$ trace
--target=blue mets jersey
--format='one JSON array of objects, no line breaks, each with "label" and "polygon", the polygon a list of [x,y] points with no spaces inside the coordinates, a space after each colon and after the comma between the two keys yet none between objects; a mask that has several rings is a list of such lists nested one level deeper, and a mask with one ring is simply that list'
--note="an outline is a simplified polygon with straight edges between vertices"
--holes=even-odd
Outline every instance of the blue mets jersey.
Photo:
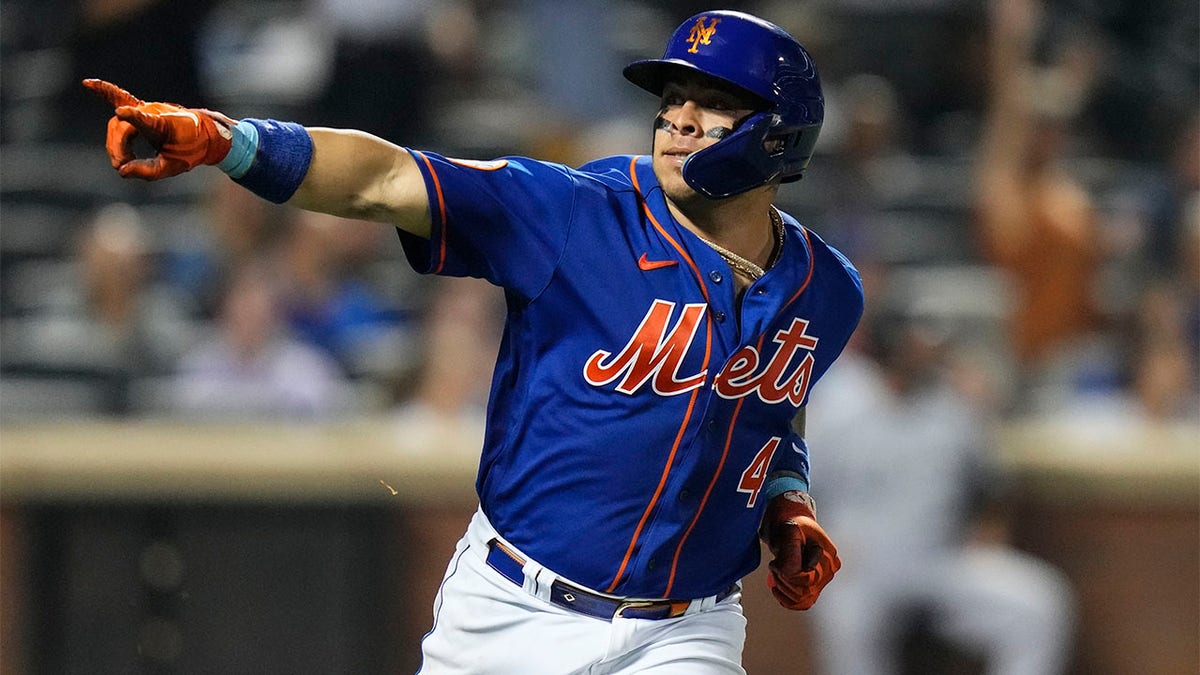
[{"label": "blue mets jersey", "polygon": [[671,217],[647,157],[621,156],[597,160],[577,170],[521,157],[471,163],[413,150],[426,182],[433,222],[430,240],[400,232],[408,260],[419,272],[484,278],[506,290],[507,318],[494,374],[477,486],[482,509],[499,532],[529,556],[568,579],[600,591],[626,596],[692,598],[715,594],[758,567],[760,554],[757,531],[765,504],[766,476],[780,469],[808,476],[807,447],[789,424],[814,385],[843,349],[863,311],[859,274],[843,256],[785,214],[785,241],[780,260],[737,301],[732,271],[717,252]]}]

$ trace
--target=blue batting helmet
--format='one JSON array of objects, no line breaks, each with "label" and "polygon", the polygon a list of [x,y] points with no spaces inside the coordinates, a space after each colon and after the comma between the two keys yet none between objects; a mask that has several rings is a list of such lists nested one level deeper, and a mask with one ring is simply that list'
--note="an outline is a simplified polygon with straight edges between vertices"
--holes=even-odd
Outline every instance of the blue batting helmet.
[{"label": "blue batting helmet", "polygon": [[635,61],[623,70],[624,77],[640,87],[659,96],[668,81],[696,72],[727,82],[763,101],[763,108],[741,121],[733,132],[711,146],[689,156],[682,167],[683,178],[695,191],[714,199],[735,195],[779,179],[785,182],[798,180],[809,162],[823,120],[824,104],[818,75],[812,59],[796,39],[775,24],[741,12],[720,10],[701,13],[682,23],[671,36],[662,59]]}]

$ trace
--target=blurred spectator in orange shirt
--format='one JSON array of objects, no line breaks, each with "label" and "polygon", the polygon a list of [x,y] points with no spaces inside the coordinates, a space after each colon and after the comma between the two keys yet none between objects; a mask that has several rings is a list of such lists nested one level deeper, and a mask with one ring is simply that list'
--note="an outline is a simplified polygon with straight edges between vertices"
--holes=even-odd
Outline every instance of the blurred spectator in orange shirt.
[{"label": "blurred spectator in orange shirt", "polygon": [[977,213],[982,250],[989,261],[1010,273],[1014,294],[1010,328],[1013,353],[1028,380],[1059,368],[1062,360],[1071,361],[1102,319],[1096,305],[1097,276],[1103,257],[1101,233],[1091,200],[1083,186],[1061,167],[1069,127],[1090,79],[1087,54],[1074,44],[1054,68],[1035,68],[1031,59],[1042,10],[1034,0],[996,0],[991,3],[991,102],[986,114],[978,176]]}]

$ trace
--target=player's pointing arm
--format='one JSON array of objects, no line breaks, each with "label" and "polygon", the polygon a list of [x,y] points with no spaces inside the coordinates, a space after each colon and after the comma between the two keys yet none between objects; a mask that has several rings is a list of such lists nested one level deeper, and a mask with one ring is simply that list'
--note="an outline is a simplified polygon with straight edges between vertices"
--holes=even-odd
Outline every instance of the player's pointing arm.
[{"label": "player's pointing arm", "polygon": [[[111,162],[122,177],[156,180],[177,175],[204,164],[216,165],[241,184],[265,199],[340,216],[388,223],[419,236],[430,236],[430,211],[423,180],[410,153],[398,146],[364,132],[317,128],[307,129],[297,124],[263,120],[233,120],[217,112],[157,102],[145,102],[113,84],[91,78],[82,84],[114,105],[115,115],[109,121],[106,146]],[[158,152],[153,158],[135,158],[131,148],[134,139],[141,134]]]},{"label": "player's pointing arm", "polygon": [[298,207],[352,218],[389,223],[414,234],[428,238],[431,227],[431,216],[424,181],[412,155],[405,149],[365,132],[322,128],[308,128],[314,146],[313,157],[307,174],[289,203]]}]

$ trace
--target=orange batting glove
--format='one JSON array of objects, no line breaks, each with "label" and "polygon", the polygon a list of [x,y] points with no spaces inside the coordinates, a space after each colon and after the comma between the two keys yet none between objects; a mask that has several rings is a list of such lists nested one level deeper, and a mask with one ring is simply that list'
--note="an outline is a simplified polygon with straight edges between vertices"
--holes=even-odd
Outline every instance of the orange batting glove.
[{"label": "orange batting glove", "polygon": [[832,579],[841,566],[836,547],[816,520],[814,503],[807,493],[795,490],[782,493],[771,500],[765,513],[760,534],[774,556],[768,567],[767,585],[778,602],[787,609],[806,610],[813,606],[822,590]]},{"label": "orange batting glove", "polygon": [[[218,164],[229,152],[232,139],[231,129],[237,122],[222,114],[204,109],[191,109],[168,103],[142,101],[120,87],[99,79],[85,79],[83,85],[108,101],[115,109],[115,115],[108,122],[106,149],[113,166],[123,178],[134,177],[146,180],[156,180],[177,175],[203,164]],[[132,142],[139,134],[143,135],[158,152],[153,158],[137,159],[131,149]]]}]

